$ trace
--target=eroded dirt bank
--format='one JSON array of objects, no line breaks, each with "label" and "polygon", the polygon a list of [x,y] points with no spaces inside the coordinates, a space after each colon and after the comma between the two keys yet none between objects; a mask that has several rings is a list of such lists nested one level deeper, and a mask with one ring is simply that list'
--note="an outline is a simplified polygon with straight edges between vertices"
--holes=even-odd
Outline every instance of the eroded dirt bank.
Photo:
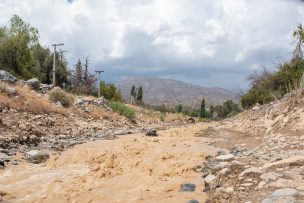
[{"label": "eroded dirt bank", "polygon": [[[68,150],[61,153],[57,152],[50,153],[52,157],[44,164],[37,165],[24,162],[16,166],[10,166],[0,172],[0,189],[3,200],[9,202],[186,202],[193,199],[203,202],[207,197],[204,191],[204,182],[200,173],[193,171],[194,167],[203,163],[205,155],[216,153],[217,149],[206,144],[207,139],[194,136],[197,131],[202,130],[202,126],[189,126],[191,127],[175,128],[160,132],[158,137],[148,137],[140,134],[122,136],[118,139],[97,141],[75,146]],[[192,183],[196,185],[195,192],[179,192],[180,185],[185,183]]]}]

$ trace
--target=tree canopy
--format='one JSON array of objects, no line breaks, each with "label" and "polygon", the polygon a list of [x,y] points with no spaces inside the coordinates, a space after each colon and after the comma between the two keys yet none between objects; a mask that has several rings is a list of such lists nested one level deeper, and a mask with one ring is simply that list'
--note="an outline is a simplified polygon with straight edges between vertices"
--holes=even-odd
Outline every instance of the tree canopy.
[{"label": "tree canopy", "polygon": [[[10,72],[20,78],[25,79],[29,79],[35,77],[39,79],[44,83],[51,84],[52,80],[53,54],[48,48],[42,46],[39,42],[39,34],[37,29],[33,27],[28,23],[24,22],[19,16],[15,15],[10,19],[9,25],[7,26],[0,27],[0,68]],[[57,84],[62,86],[63,83],[68,83],[68,75],[67,62],[64,57],[60,58],[58,53],[55,52],[57,61],[56,68],[56,72]]]}]

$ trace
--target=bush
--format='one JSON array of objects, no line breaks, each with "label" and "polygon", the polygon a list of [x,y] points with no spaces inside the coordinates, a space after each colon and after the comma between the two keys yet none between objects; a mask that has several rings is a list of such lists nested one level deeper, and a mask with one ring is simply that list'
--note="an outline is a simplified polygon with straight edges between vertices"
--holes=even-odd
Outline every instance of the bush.
[{"label": "bush", "polygon": [[4,93],[7,94],[7,88],[6,84],[2,83],[0,83],[0,93]]},{"label": "bush", "polygon": [[122,103],[118,102],[113,102],[113,101],[109,103],[109,107],[115,112],[119,113],[119,114],[124,116],[130,119],[134,119],[135,117],[135,111],[129,108],[129,107]]},{"label": "bush", "polygon": [[242,95],[241,99],[242,107],[245,108],[249,108],[253,106],[257,103],[261,104],[265,104],[270,102],[276,99],[280,99],[286,94],[301,87],[301,83],[304,70],[304,60],[300,58],[293,58],[290,62],[281,64],[276,72],[270,72],[265,70],[259,73],[256,72],[248,77],[251,82],[251,86],[248,92]]},{"label": "bush", "polygon": [[164,122],[166,117],[166,113],[165,112],[161,112],[160,115],[160,121]]},{"label": "bush", "polygon": [[122,101],[122,96],[120,91],[112,84],[107,84],[102,81],[100,84],[100,92],[103,97],[108,100],[117,101]]},{"label": "bush", "polygon": [[55,88],[50,92],[49,97],[50,100],[56,103],[59,102],[63,105],[61,106],[67,107],[71,106],[74,100],[72,97],[72,96],[69,95],[59,88],[57,88],[59,87]]}]

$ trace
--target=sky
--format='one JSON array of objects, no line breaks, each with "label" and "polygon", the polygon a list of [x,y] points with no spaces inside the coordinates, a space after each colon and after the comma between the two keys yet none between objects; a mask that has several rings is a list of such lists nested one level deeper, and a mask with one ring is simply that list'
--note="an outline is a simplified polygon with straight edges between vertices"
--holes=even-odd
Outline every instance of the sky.
[{"label": "sky", "polygon": [[90,60],[90,71],[104,70],[103,79],[109,82],[120,80],[129,77],[138,76],[157,77],[174,79],[202,86],[215,86],[230,89],[248,89],[247,75],[255,70],[259,70],[263,66],[269,69],[274,70],[280,62],[290,59],[294,42],[292,33],[299,23],[304,23],[304,2],[299,0],[142,0],[0,0],[0,26],[7,25],[11,15],[16,14],[39,30],[41,44],[50,47],[52,43],[65,43],[62,49],[66,51],[66,56],[70,69],[79,59],[83,60],[88,56]]}]

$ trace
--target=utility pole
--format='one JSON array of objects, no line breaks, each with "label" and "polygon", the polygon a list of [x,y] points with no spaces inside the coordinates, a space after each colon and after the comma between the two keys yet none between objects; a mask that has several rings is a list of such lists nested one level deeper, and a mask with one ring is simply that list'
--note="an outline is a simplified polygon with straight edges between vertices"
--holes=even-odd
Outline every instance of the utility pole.
[{"label": "utility pole", "polygon": [[98,99],[100,96],[100,74],[104,72],[103,70],[101,71],[96,71],[94,72],[98,73]]},{"label": "utility pole", "polygon": [[53,66],[53,86],[57,85],[56,84],[56,50],[57,46],[63,46],[64,44],[65,43],[61,43],[57,44],[52,44],[53,48],[54,46],[54,51]]}]

